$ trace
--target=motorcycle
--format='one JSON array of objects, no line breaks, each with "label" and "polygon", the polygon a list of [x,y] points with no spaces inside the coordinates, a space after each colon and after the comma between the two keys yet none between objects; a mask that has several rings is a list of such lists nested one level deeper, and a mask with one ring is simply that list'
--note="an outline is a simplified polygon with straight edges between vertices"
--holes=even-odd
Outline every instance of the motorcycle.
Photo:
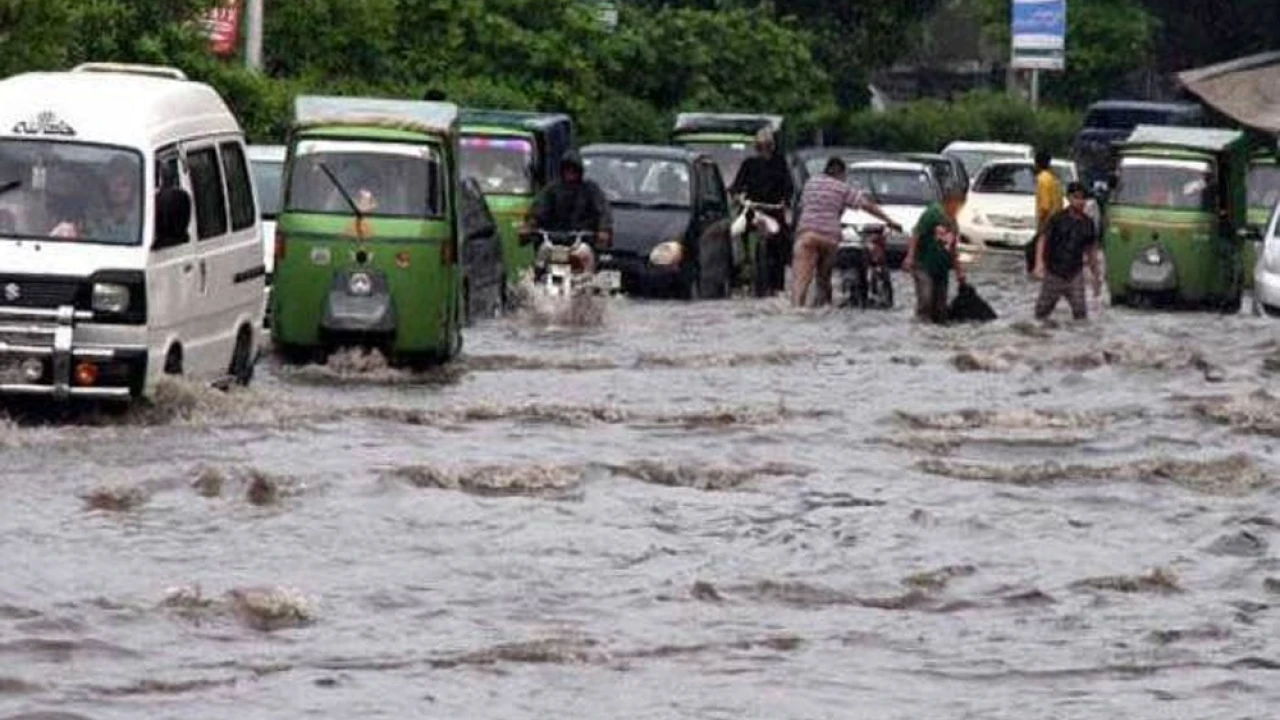
[{"label": "motorcycle", "polygon": [[[785,283],[786,249],[777,246],[786,240],[782,235],[782,225],[769,213],[786,212],[786,207],[781,204],[760,203],[743,199],[742,208],[731,227],[735,265],[747,271],[746,281],[750,284],[756,297],[764,297],[782,290]],[[741,241],[745,237],[745,249]]]},{"label": "motorcycle", "polygon": [[841,273],[840,287],[844,297],[841,306],[863,309],[891,309],[894,304],[894,294],[891,276],[887,261],[886,228],[881,225],[869,225],[859,228],[847,227],[837,251],[836,269]]},{"label": "motorcycle", "polygon": [[534,264],[534,285],[543,295],[553,298],[571,298],[584,295],[614,295],[621,291],[621,277],[617,271],[597,270],[597,260],[608,261],[608,255],[598,257],[590,242],[594,237],[594,233],[587,231],[556,232],[541,230],[527,232],[528,240],[534,242],[537,249]]}]

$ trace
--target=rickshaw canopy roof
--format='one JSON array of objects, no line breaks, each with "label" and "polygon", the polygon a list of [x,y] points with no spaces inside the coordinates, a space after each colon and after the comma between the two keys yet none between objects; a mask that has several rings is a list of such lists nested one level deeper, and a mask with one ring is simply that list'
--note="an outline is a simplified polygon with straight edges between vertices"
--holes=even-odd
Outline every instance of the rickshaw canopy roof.
[{"label": "rickshaw canopy roof", "polygon": [[764,128],[769,128],[776,134],[781,132],[784,118],[778,115],[748,114],[686,113],[679,113],[676,118],[674,132],[679,133],[738,133],[751,135]]},{"label": "rickshaw canopy roof", "polygon": [[1121,145],[1123,149],[1143,146],[1187,149],[1217,154],[1231,150],[1236,146],[1245,143],[1246,137],[1244,133],[1238,130],[1165,126],[1138,125]]},{"label": "rickshaw canopy roof", "polygon": [[431,134],[454,134],[459,114],[457,106],[451,103],[388,99],[321,96],[299,96],[295,101],[295,126],[302,128],[330,125],[351,125],[413,131]]}]

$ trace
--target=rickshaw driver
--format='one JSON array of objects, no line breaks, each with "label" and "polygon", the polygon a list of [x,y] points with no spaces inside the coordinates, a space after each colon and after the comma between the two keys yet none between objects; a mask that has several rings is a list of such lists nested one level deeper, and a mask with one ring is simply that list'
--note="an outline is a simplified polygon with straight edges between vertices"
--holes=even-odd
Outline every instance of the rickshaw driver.
[{"label": "rickshaw driver", "polygon": [[[594,242],[590,244],[579,242],[571,250],[571,254],[587,272],[593,272],[595,252],[610,246],[612,238],[612,218],[610,205],[600,187],[593,181],[585,178],[583,162],[575,151],[567,151],[561,159],[560,179],[547,186],[535,200],[521,233],[521,243],[538,242],[539,238],[531,238],[533,231],[562,232],[587,232],[592,234]],[[550,254],[550,248],[540,245],[537,249],[535,272],[540,275]]]}]

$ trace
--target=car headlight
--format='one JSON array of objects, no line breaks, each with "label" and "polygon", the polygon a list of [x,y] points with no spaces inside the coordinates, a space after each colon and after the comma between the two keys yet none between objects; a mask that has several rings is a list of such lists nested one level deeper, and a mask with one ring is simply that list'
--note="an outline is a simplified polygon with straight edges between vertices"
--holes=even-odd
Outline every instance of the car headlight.
[{"label": "car headlight", "polygon": [[92,290],[91,306],[94,311],[115,314],[123,314],[129,309],[130,299],[130,292],[127,286],[115,283],[94,283]]},{"label": "car headlight", "polygon": [[372,294],[373,286],[373,282],[372,278],[368,273],[362,272],[356,272],[351,275],[348,280],[348,290],[350,294],[354,296],[365,297]]},{"label": "car headlight", "polygon": [[654,265],[665,266],[675,265],[681,262],[683,255],[683,247],[678,241],[672,240],[661,243],[654,247],[649,256],[649,262]]}]

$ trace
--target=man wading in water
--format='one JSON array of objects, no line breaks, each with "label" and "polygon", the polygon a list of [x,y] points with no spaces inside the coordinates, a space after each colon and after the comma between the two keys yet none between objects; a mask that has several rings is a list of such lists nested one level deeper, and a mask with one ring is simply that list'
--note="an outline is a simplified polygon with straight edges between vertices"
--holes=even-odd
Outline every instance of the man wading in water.
[{"label": "man wading in water", "polygon": [[942,205],[931,204],[922,215],[913,232],[902,267],[904,271],[912,272],[916,293],[916,317],[922,321],[941,324],[947,321],[948,282],[950,273],[954,269],[958,284],[966,281],[965,272],[959,261],[956,246],[958,234],[955,218],[964,200],[964,189],[949,185],[945,191]]},{"label": "man wading in water", "polygon": [[1043,282],[1035,308],[1036,320],[1047,320],[1061,297],[1066,297],[1075,320],[1085,320],[1087,316],[1083,269],[1088,264],[1094,296],[1100,295],[1102,279],[1099,267],[1097,227],[1086,213],[1087,195],[1082,184],[1073,181],[1068,188],[1069,207],[1052,216],[1037,242],[1034,275]]}]

